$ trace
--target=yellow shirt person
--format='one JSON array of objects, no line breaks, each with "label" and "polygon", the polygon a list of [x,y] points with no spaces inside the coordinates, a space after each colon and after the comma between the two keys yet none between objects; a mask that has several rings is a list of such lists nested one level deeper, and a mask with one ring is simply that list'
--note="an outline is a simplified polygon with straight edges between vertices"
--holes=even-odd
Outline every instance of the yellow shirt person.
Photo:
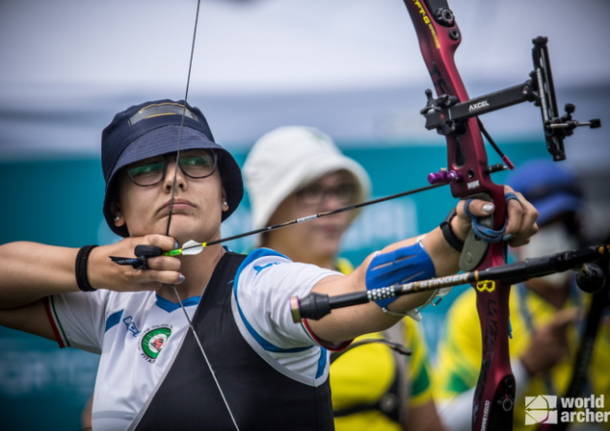
[{"label": "yellow shirt person", "polygon": [[[402,406],[403,414],[410,407],[417,407],[431,401],[433,394],[430,370],[425,343],[416,322],[410,318],[405,318],[401,323],[387,332],[385,336],[403,345],[412,353],[407,356],[398,354],[384,344],[376,342],[357,346],[342,354],[330,364],[330,377],[332,401],[335,414],[335,426],[337,431],[363,430],[372,431],[387,431],[402,430],[400,424],[382,411],[394,412],[401,408],[395,404],[400,402],[400,393],[407,401],[407,406]],[[356,338],[353,343],[355,345],[364,340],[385,338],[383,333],[371,333]],[[336,267],[343,273],[351,272],[351,265],[344,259],[340,259]]]},{"label": "yellow shirt person", "polygon": [[[512,337],[509,341],[509,352],[516,383],[516,394],[513,424],[515,430],[532,430],[534,423],[546,420],[533,410],[541,406],[526,408],[526,397],[537,397],[528,399],[542,399],[541,395],[557,396],[560,404],[570,383],[576,356],[583,339],[584,319],[577,314],[587,309],[592,297],[577,287],[569,271],[531,279],[512,287],[509,302]],[[539,213],[537,222],[541,229],[525,245],[512,249],[518,261],[548,255],[561,251],[578,248],[580,243],[587,243],[582,232],[584,203],[583,194],[575,174],[563,166],[548,160],[530,160],[512,172],[506,182],[534,205]],[[469,289],[452,305],[446,322],[447,332],[439,347],[438,370],[436,377],[435,393],[441,405],[440,412],[448,428],[455,430],[470,430],[470,416],[473,394],[481,365],[481,343],[480,326],[476,310],[476,295],[474,289]],[[581,397],[596,396],[605,398],[605,411],[610,411],[610,329],[607,319],[602,319],[592,352],[587,378],[580,387]],[[567,422],[571,429],[577,429],[580,422],[588,429],[610,429],[610,423],[599,424],[588,420],[565,420],[559,410],[558,423]]]},{"label": "yellow shirt person", "polygon": [[[338,431],[389,431],[407,429],[438,431],[443,430],[432,396],[431,378],[424,342],[415,322],[406,317],[402,323],[383,333],[367,334],[354,340],[349,349],[331,354],[330,380],[335,426]],[[370,195],[370,181],[366,172],[360,164],[342,154],[329,136],[312,127],[288,126],[275,129],[261,137],[254,145],[244,165],[245,178],[252,204],[253,227],[258,228],[364,201]],[[298,262],[311,263],[347,274],[354,270],[347,260],[338,258],[342,237],[359,212],[350,210],[287,228],[264,233],[260,238],[258,245],[274,249]],[[358,345],[361,341],[372,338],[381,339],[392,335],[392,341],[403,345],[413,353],[409,356],[401,355],[380,342]]]},{"label": "yellow shirt person", "polygon": [[[524,353],[530,342],[532,332],[528,321],[531,317],[533,327],[540,327],[552,321],[558,312],[556,308],[536,294],[521,286],[513,286],[510,297],[510,321],[512,329],[512,338],[508,340],[513,371],[517,378],[517,395],[514,413],[514,430],[533,430],[532,426],[525,426],[525,396],[535,396],[544,394],[559,395],[564,393],[568,385],[580,336],[581,323],[570,323],[566,330],[567,341],[570,347],[569,354],[560,360],[549,372],[529,377],[522,368],[517,359]],[[439,347],[439,352],[435,391],[441,413],[445,410],[445,403],[475,387],[480,370],[482,349],[479,320],[475,311],[476,295],[474,289],[469,289],[458,298],[450,310],[447,321],[447,332]],[[605,394],[606,410],[610,410],[610,374],[608,370],[610,363],[610,331],[607,325],[602,325],[596,341],[590,366],[588,384],[592,393],[597,395]],[[584,297],[575,287],[564,308],[580,306]],[[470,410],[466,418],[470,421]],[[610,422],[604,428],[610,429]],[[470,429],[469,421],[466,429]]]}]

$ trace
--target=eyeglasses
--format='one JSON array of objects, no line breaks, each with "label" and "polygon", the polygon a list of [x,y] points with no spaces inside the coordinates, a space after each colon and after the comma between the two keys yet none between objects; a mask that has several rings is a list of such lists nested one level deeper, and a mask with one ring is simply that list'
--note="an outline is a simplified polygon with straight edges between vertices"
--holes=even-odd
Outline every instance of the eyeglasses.
[{"label": "eyeglasses", "polygon": [[358,189],[355,183],[344,183],[329,187],[318,184],[312,184],[303,188],[295,193],[298,200],[305,205],[320,205],[327,197],[331,196],[337,200],[340,204],[345,205],[357,202],[356,201],[358,196]]},{"label": "eyeglasses", "polygon": [[[152,186],[161,182],[165,177],[169,158],[174,160],[176,155],[173,154],[147,159],[129,166],[126,170],[128,176],[132,182],[139,186]],[[180,153],[179,164],[180,169],[187,177],[197,179],[205,178],[211,175],[215,172],[217,165],[217,153],[207,150],[188,150]]]}]

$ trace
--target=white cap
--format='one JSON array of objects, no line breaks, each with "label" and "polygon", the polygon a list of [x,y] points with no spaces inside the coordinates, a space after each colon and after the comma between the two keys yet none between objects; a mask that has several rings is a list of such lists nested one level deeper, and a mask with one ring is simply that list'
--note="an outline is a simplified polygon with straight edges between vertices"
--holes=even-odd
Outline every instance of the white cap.
[{"label": "white cap", "polygon": [[281,202],[288,196],[302,187],[329,173],[339,170],[345,170],[353,176],[358,187],[358,202],[364,201],[368,197],[370,190],[370,180],[367,173],[360,164],[342,154],[329,136],[314,128],[299,126],[288,126],[275,129],[261,137],[253,146],[243,167],[243,171],[252,207],[252,216],[254,229],[264,227]]}]

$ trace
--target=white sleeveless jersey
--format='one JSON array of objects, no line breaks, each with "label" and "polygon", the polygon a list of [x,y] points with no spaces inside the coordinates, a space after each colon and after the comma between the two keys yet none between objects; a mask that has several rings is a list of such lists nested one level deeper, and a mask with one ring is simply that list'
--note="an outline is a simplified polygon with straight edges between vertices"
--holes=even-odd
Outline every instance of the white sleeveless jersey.
[{"label": "white sleeveless jersey", "polygon": [[[92,292],[74,292],[50,297],[47,304],[50,319],[60,346],[70,346],[101,354],[96,379],[93,404],[93,430],[114,430],[129,429],[135,425],[170,369],[188,330],[188,324],[180,305],[158,296],[154,291],[138,292],[119,292],[99,290]],[[341,274],[314,265],[295,263],[277,252],[267,249],[257,249],[248,255],[235,274],[231,299],[232,313],[241,335],[260,356],[278,371],[293,379],[312,386],[318,386],[326,381],[328,373],[328,351],[323,347],[300,349],[318,343],[305,325],[292,323],[288,298],[294,295],[305,296],[317,282],[328,276]],[[192,318],[200,300],[205,301],[205,292],[203,297],[192,297],[183,301],[187,313]],[[207,366],[201,356],[201,367]]]}]

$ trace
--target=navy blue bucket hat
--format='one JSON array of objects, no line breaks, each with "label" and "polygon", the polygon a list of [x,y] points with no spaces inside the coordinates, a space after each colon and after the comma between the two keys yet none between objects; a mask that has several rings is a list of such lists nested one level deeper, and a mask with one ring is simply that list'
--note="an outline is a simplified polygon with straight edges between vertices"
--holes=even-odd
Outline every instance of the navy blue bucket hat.
[{"label": "navy blue bucket hat", "polygon": [[[116,115],[110,124],[103,130],[101,144],[102,167],[106,185],[103,212],[107,223],[113,232],[124,237],[129,235],[125,226],[117,228],[113,223],[112,204],[116,197],[114,183],[120,170],[129,164],[153,157],[176,152],[179,144],[180,151],[192,149],[212,149],[218,154],[218,168],[226,195],[229,209],[222,214],[223,221],[231,215],[239,204],[243,196],[243,184],[240,168],[230,153],[215,141],[205,118],[200,110],[182,101],[163,99],[132,106]],[[182,120],[184,125],[180,131]]]}]

